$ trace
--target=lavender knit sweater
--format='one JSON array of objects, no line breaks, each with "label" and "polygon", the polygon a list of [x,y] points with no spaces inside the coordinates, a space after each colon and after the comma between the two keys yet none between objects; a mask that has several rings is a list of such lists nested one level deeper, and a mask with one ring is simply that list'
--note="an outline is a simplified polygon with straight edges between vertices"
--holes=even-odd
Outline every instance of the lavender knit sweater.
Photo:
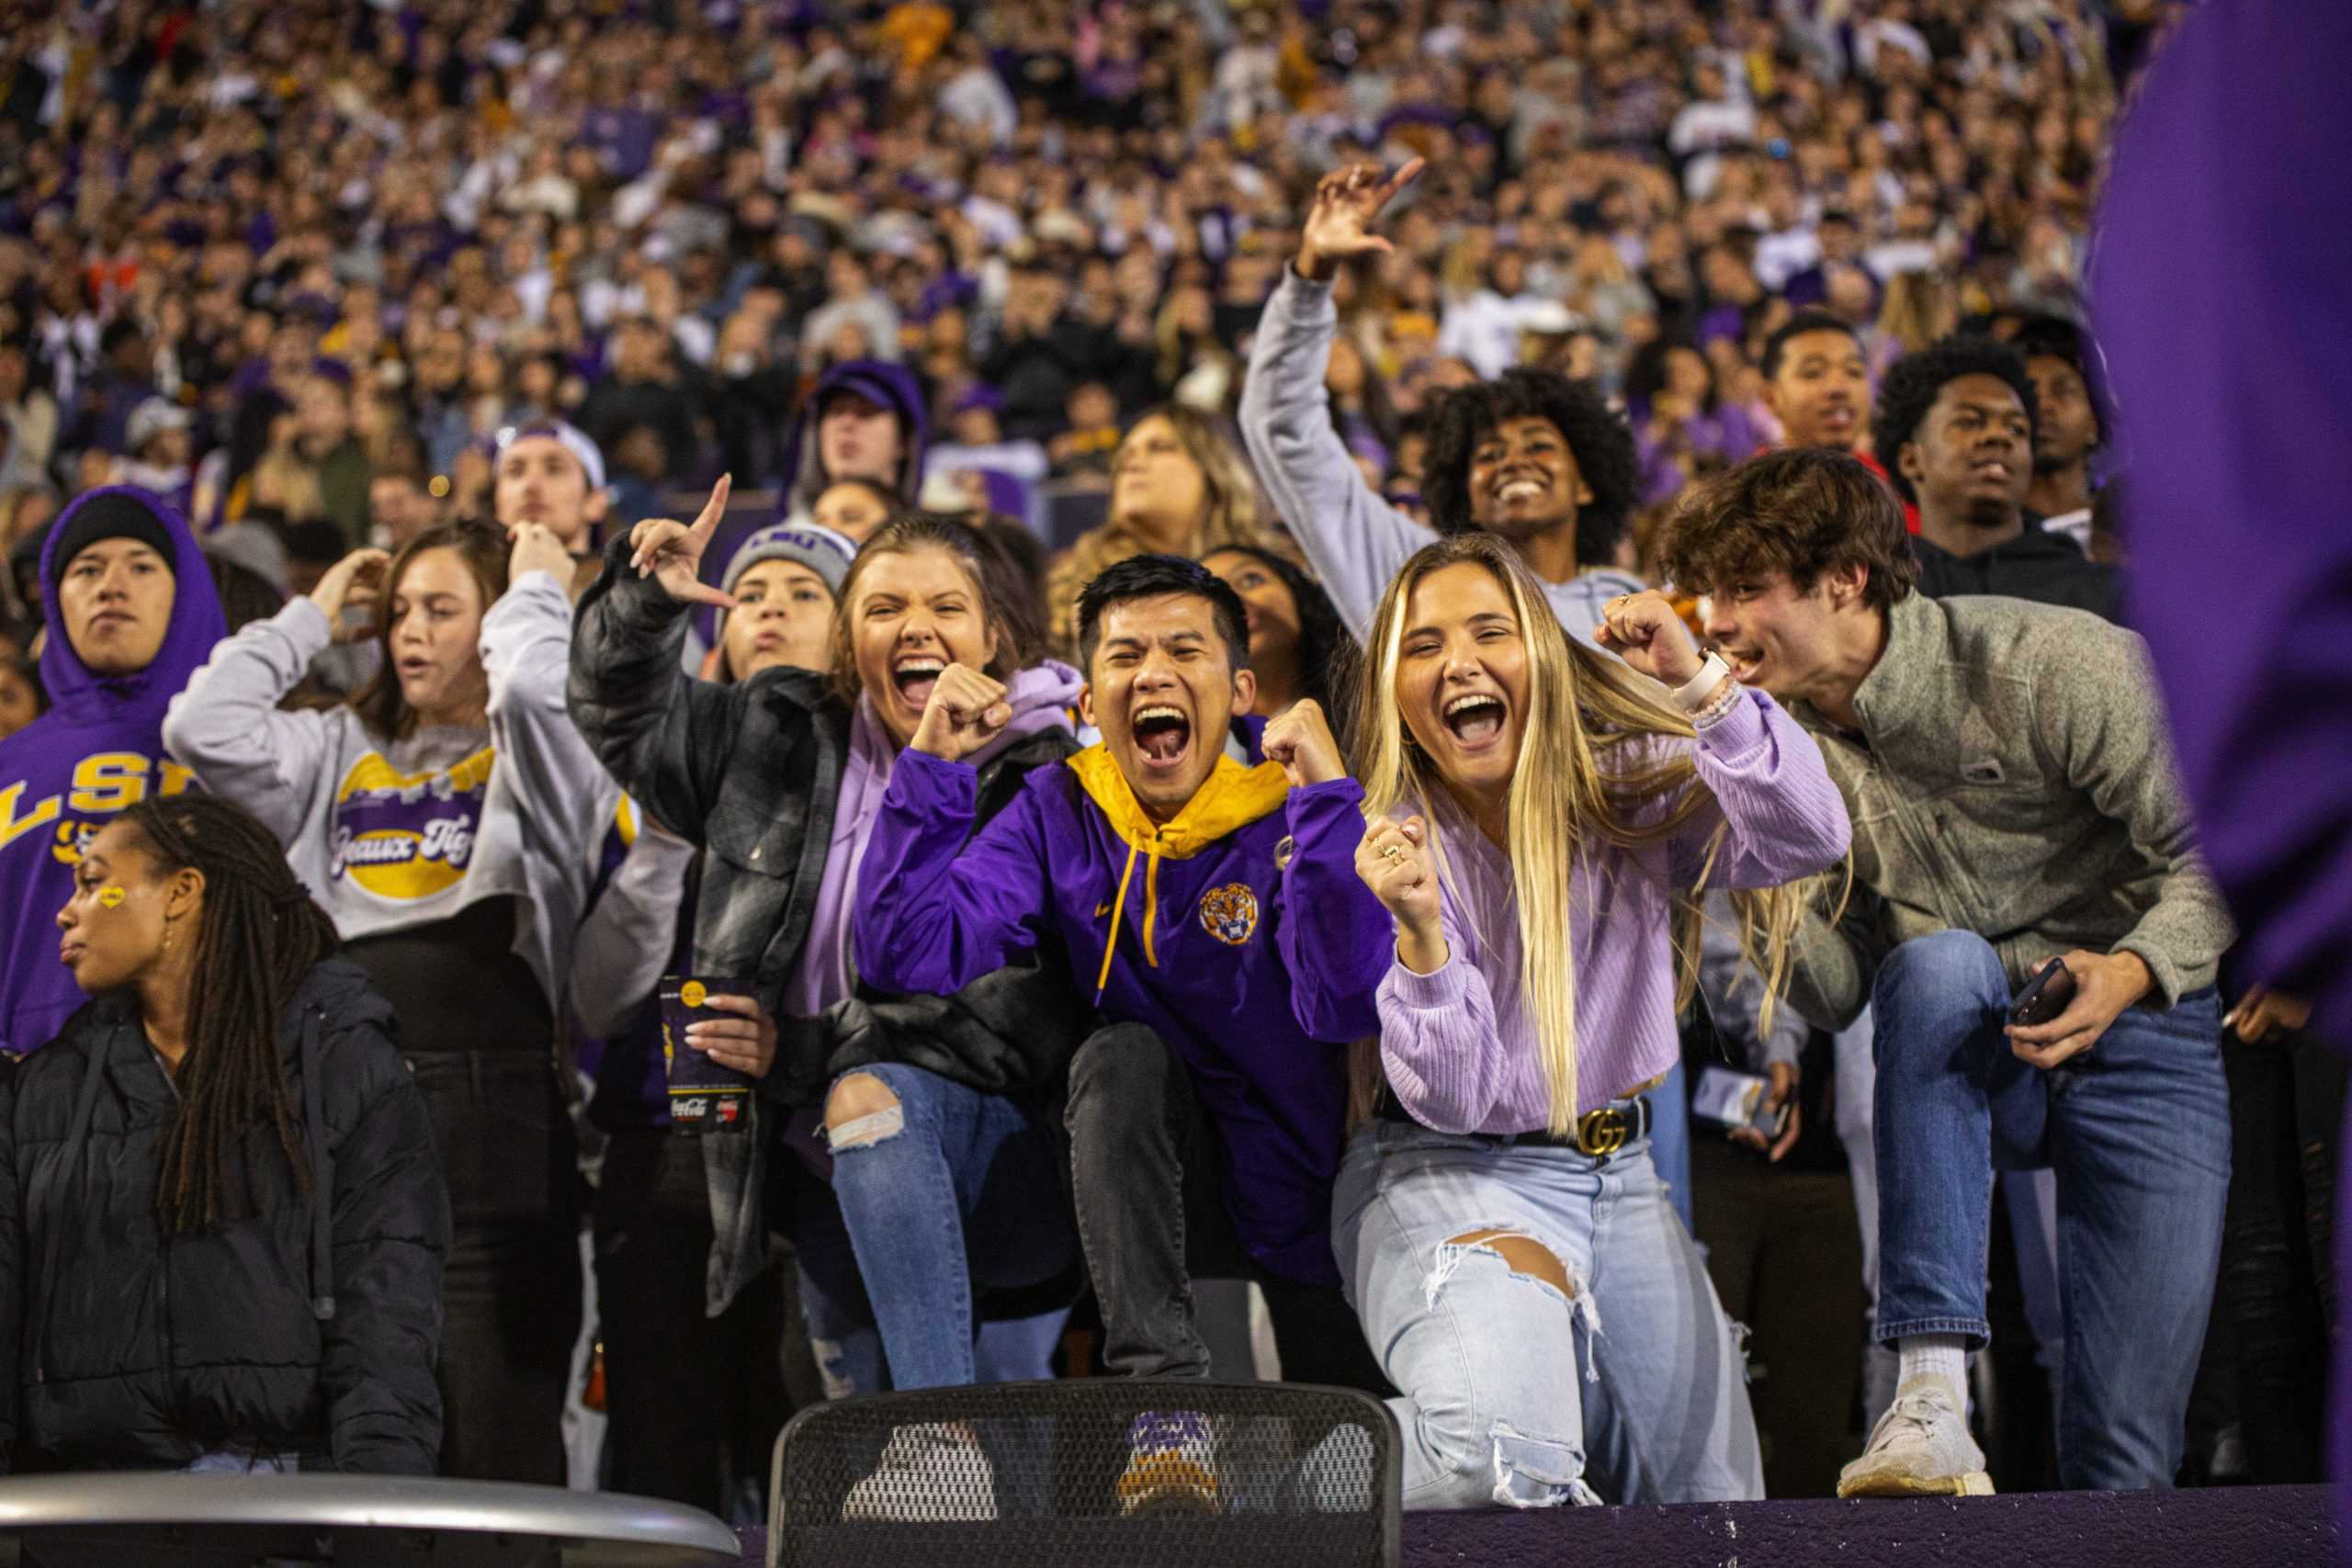
[{"label": "lavender knit sweater", "polygon": [[[1579,1112],[1604,1104],[1671,1067],[1678,1051],[1669,920],[1672,892],[1694,880],[1717,826],[1730,829],[1709,875],[1713,888],[1771,886],[1822,871],[1844,856],[1851,836],[1847,811],[1812,739],[1763,694],[1752,692],[1694,742],[1659,742],[1690,752],[1718,808],[1700,813],[1674,838],[1634,852],[1609,849],[1577,862],[1571,892]],[[1427,976],[1393,964],[1378,992],[1382,1060],[1394,1092],[1415,1119],[1434,1131],[1503,1134],[1542,1130],[1550,1100],[1521,994],[1521,946],[1510,863],[1447,798],[1439,798],[1431,819],[1453,874],[1441,897],[1448,963]]]}]

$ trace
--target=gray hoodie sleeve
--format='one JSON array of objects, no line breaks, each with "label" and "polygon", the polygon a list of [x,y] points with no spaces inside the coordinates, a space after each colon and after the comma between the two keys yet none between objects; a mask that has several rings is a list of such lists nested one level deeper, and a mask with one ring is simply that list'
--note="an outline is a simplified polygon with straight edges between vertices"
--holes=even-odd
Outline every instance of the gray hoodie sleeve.
[{"label": "gray hoodie sleeve", "polygon": [[316,812],[315,795],[334,785],[334,768],[343,750],[342,710],[283,712],[277,703],[301,680],[312,659],[331,645],[331,626],[318,605],[306,596],[295,596],[274,616],[250,624],[220,644],[170,704],[162,731],[165,750],[194,771],[208,790],[232,799],[257,816],[282,842],[291,844]]},{"label": "gray hoodie sleeve", "polygon": [[572,634],[571,604],[564,585],[546,571],[531,571],[514,582],[483,616],[478,648],[490,689],[488,717],[500,750],[500,769],[511,771],[518,807],[528,820],[540,823],[565,822],[586,840],[579,845],[581,865],[593,864],[595,840],[617,807],[620,790],[605,772],[570,716],[565,699]]},{"label": "gray hoodie sleeve", "polygon": [[569,999],[575,1016],[589,1035],[607,1038],[626,1029],[638,1008],[653,994],[671,959],[688,869],[695,852],[693,846],[639,812],[637,838],[580,928],[573,945]]},{"label": "gray hoodie sleeve", "polygon": [[1435,540],[1438,535],[1387,504],[1367,486],[1330,419],[1324,378],[1338,321],[1329,286],[1308,281],[1287,264],[1261,320],[1239,407],[1239,426],[1258,475],[1356,640],[1364,641],[1381,594],[1395,573],[1414,552]]}]

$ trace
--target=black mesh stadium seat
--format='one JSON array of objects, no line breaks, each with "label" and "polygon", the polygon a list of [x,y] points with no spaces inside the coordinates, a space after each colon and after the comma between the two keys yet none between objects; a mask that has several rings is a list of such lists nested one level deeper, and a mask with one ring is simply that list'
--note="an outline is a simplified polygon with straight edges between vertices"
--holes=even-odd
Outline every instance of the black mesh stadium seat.
[{"label": "black mesh stadium seat", "polygon": [[[1396,1424],[1382,1402],[1355,1391],[1295,1384],[1219,1383],[1183,1380],[1091,1379],[910,1392],[823,1404],[797,1415],[778,1439],[770,1502],[769,1564],[795,1568],[901,1568],[913,1563],[955,1563],[959,1568],[1220,1568],[1260,1563],[1283,1568],[1393,1568],[1398,1560],[1401,1459]],[[1136,1463],[1136,1432],[1157,1462]]]}]

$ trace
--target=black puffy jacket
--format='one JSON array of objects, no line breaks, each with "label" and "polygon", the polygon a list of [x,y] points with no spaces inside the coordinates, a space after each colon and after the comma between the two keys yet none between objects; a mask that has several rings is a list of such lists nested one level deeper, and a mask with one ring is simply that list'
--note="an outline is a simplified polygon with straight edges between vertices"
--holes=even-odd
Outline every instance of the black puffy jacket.
[{"label": "black puffy jacket", "polygon": [[442,1422],[435,1374],[451,1215],[423,1102],[391,1042],[392,1010],[349,962],[326,960],[307,976],[281,1023],[280,1041],[311,1182],[306,1192],[266,1130],[258,1214],[208,1235],[168,1237],[154,1217],[160,1141],[179,1102],[126,994],[99,998],[74,1013],[57,1040],[25,1060],[0,1089],[0,1344],[15,1371],[0,1381],[0,1436],[69,1469],[178,1468],[221,1448],[300,1455],[305,1469],[429,1474],[435,1471]]}]

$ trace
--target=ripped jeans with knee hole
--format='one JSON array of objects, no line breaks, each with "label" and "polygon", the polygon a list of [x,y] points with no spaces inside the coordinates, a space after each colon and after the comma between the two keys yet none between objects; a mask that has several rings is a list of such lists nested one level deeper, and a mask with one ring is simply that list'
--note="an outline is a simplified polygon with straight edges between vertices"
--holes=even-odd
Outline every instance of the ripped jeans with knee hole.
[{"label": "ripped jeans with knee hole", "polygon": [[910,1065],[890,1063],[858,1068],[841,1081],[869,1077],[888,1091],[879,1105],[830,1130],[833,1190],[886,1353],[892,1387],[899,1390],[1045,1377],[1068,1305],[1040,1316],[980,1324],[977,1305],[983,1292],[1027,1292],[1075,1272],[1079,1253],[1074,1223],[1063,1190],[1061,1149],[1049,1111],[1027,1098],[984,1093]]},{"label": "ripped jeans with knee hole", "polygon": [[1607,1157],[1383,1121],[1362,1127],[1351,1142],[1335,1188],[1333,1244],[1350,1298],[1400,1396],[1391,1403],[1404,1435],[1404,1505],[1419,1509],[1755,1499],[1763,1495],[1760,1458],[1738,1342],[1687,1231],[1669,1201],[1643,1139]]}]

